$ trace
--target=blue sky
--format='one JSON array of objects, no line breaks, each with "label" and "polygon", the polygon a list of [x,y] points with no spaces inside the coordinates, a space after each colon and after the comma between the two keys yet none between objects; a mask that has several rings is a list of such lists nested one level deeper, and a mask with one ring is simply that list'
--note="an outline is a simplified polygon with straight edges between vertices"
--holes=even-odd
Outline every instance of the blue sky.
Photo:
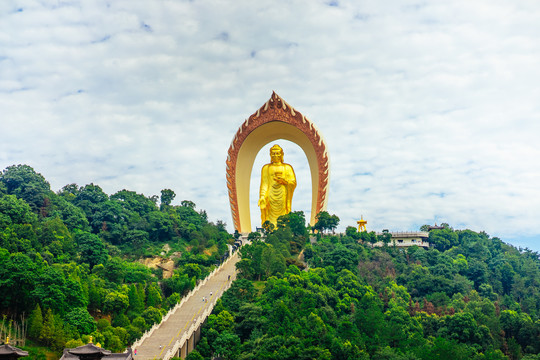
[{"label": "blue sky", "polygon": [[[540,251],[540,54],[540,4],[536,1],[307,1],[99,1],[1,1],[0,16],[0,169],[19,163],[31,165],[49,180],[54,191],[69,183],[100,185],[109,195],[124,188],[151,196],[168,187],[177,193],[176,203],[188,198],[207,211],[211,220],[232,223],[225,183],[225,159],[230,142],[241,123],[268,100],[273,90],[317,125],[328,143],[332,171],[328,210],[341,218],[341,228],[355,224],[362,214],[370,230],[417,230],[421,224],[446,222],[458,229],[483,230],[512,244]],[[286,161],[294,166],[299,180],[293,207],[307,212],[310,208],[310,188],[306,158],[295,144],[283,142]],[[268,161],[266,146],[257,157],[257,167]],[[258,187],[258,167],[253,171],[252,188]],[[255,225],[258,218],[257,208],[252,210]]]}]

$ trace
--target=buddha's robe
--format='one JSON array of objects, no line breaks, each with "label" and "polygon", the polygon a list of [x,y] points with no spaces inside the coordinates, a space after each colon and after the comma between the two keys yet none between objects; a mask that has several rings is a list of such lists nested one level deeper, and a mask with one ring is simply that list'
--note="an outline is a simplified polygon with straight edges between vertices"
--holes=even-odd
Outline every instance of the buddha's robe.
[{"label": "buddha's robe", "polygon": [[[277,217],[287,214],[291,212],[291,208],[293,193],[296,186],[296,179],[294,171],[291,165],[283,163],[277,164],[271,163],[263,166],[261,173],[260,198],[264,198],[266,203],[265,209],[261,209],[261,219],[263,224],[267,220],[277,226]],[[288,183],[285,185],[276,180],[280,178],[284,179]]]}]

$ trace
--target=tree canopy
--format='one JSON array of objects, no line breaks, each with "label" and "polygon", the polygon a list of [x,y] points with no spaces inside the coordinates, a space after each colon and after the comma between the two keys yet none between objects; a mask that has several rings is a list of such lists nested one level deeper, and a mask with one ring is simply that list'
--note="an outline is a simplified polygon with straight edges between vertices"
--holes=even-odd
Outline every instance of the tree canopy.
[{"label": "tree canopy", "polygon": [[292,254],[290,245],[295,236],[286,221],[280,221],[277,229],[268,233],[263,241],[257,240],[241,249],[241,260],[237,265],[240,278],[223,297],[212,316],[218,316],[224,312],[234,319],[234,326],[220,328],[210,321],[197,348],[198,354],[203,360],[222,355],[221,344],[217,335],[227,338],[238,359],[446,359],[536,359],[540,350],[540,299],[539,295],[540,267],[539,254],[526,249],[517,249],[485,234],[466,230],[454,230],[449,226],[431,231],[432,247],[426,249],[416,246],[403,249],[390,246],[374,249],[371,244],[378,240],[374,233],[358,233],[355,228],[347,229],[345,234],[319,236],[315,243],[302,242],[300,251],[306,264],[297,264],[299,257]]},{"label": "tree canopy", "polygon": [[[16,323],[27,313],[28,336],[36,344],[59,352],[68,344],[76,345],[87,342],[90,335],[106,348],[115,351],[122,351],[155,323],[201,279],[208,275],[227,250],[227,244],[233,241],[223,222],[213,223],[208,220],[206,212],[197,210],[193,202],[184,199],[179,206],[172,203],[176,195],[172,189],[161,190],[161,203],[158,207],[158,196],[148,196],[124,189],[108,196],[98,184],[68,184],[55,194],[43,176],[27,165],[9,166],[0,173],[0,294],[0,314]],[[176,263],[173,277],[164,280],[162,271],[149,269],[138,260],[163,254],[165,243]]]},{"label": "tree canopy", "polygon": [[[293,212],[278,219],[277,227],[264,224],[264,234],[250,233],[251,244],[240,247],[240,260],[237,264],[238,278],[218,302],[202,331],[202,337],[190,359],[445,359],[538,359],[540,351],[540,254],[527,249],[516,248],[483,232],[454,229],[447,224],[435,229],[428,227],[430,247],[372,247],[378,241],[391,242],[390,234],[359,232],[350,225],[344,234],[335,234],[339,217],[321,211],[314,228],[319,234],[310,238],[303,212]],[[55,194],[45,178],[26,165],[16,165],[0,173],[0,313],[16,322],[24,314],[29,314],[26,323],[31,344],[59,353],[66,346],[87,343],[90,335],[105,348],[119,352],[139,338],[218,264],[234,237],[227,233],[224,222],[210,223],[206,212],[187,199],[173,204],[176,195],[172,189],[163,189],[160,196],[148,196],[124,189],[108,196],[98,184],[68,184]],[[164,278],[162,270],[148,268],[141,262],[156,255],[173,259],[176,266],[168,278]]]}]

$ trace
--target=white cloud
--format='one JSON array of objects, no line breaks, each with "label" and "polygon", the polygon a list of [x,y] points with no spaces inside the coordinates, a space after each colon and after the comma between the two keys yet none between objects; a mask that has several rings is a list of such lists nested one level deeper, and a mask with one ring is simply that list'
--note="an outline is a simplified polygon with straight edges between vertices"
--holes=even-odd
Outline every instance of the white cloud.
[{"label": "white cloud", "polygon": [[[26,162],[44,175],[56,190],[69,183],[99,183],[109,194],[125,188],[153,196],[168,187],[177,192],[177,200],[191,199],[214,220],[222,219],[231,224],[225,181],[225,157],[230,142],[240,123],[269,99],[272,89],[316,124],[328,142],[332,168],[329,210],[341,217],[343,226],[354,225],[361,214],[371,229],[413,230],[423,223],[447,222],[451,225],[481,230],[538,250],[540,207],[540,148],[536,137],[540,134],[540,77],[539,8],[535,1],[466,1],[418,3],[406,2],[243,1],[235,3],[216,1],[91,2],[59,1],[4,3],[0,5],[0,168]],[[293,145],[286,160],[307,174],[303,156]],[[294,204],[309,210],[309,190],[298,189]],[[256,161],[266,162],[263,149]]]}]

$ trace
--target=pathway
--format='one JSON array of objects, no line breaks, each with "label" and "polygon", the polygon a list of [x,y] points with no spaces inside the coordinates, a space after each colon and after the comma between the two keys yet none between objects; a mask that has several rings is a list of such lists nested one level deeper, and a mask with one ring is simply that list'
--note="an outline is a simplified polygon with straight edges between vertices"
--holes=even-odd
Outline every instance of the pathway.
[{"label": "pathway", "polygon": [[165,316],[163,321],[159,325],[155,325],[152,329],[133,345],[133,349],[136,353],[135,360],[168,359],[172,356],[177,356],[178,348],[180,347],[191,338],[191,346],[193,346],[193,340],[192,336],[193,332],[198,330],[206,318],[210,313],[215,303],[230,286],[232,282],[236,277],[236,272],[235,265],[239,259],[238,251],[236,251],[224,264],[208,277],[189,294],[173,309]]}]

